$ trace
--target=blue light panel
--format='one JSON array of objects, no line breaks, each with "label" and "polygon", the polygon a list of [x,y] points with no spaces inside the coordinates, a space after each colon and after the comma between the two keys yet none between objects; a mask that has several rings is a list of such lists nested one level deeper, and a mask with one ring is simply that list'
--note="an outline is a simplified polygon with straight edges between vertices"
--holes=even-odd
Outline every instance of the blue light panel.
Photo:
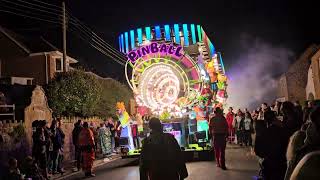
[{"label": "blue light panel", "polygon": [[179,26],[178,24],[174,24],[174,29],[175,39],[177,44],[180,44],[180,39]]},{"label": "blue light panel", "polygon": [[196,42],[196,38],[195,29],[195,25],[193,24],[191,24],[191,31],[192,39],[192,43],[195,44]]},{"label": "blue light panel", "polygon": [[142,42],[142,30],[140,27],[138,30],[137,28],[138,42],[141,46]]},{"label": "blue light panel", "polygon": [[121,34],[121,42],[122,52],[125,53],[124,46],[124,36],[125,35]]},{"label": "blue light panel", "polygon": [[211,59],[215,53],[215,48],[209,39],[208,40],[209,44],[208,42],[211,56]]},{"label": "blue light panel", "polygon": [[161,39],[161,35],[160,26],[155,26],[155,29],[156,39]]},{"label": "blue light panel", "polygon": [[204,41],[202,39],[202,35],[201,26],[199,25],[197,25],[198,36],[199,42],[200,42]]},{"label": "blue light panel", "polygon": [[131,49],[134,49],[135,47],[135,43],[134,30],[130,30],[130,34],[131,44]]},{"label": "blue light panel", "polygon": [[151,40],[151,31],[150,27],[147,27],[145,28],[146,32],[146,38],[147,40]]},{"label": "blue light panel", "polygon": [[166,41],[170,41],[171,40],[170,29],[169,25],[165,25],[164,27],[165,31],[165,39]]},{"label": "blue light panel", "polygon": [[183,28],[184,42],[184,46],[189,46],[189,35],[188,31],[187,24],[183,24]]},{"label": "blue light panel", "polygon": [[118,41],[119,45],[119,49],[121,53],[122,52],[121,39],[121,35],[119,35],[118,39],[119,43]]},{"label": "blue light panel", "polygon": [[125,52],[128,53],[129,51],[129,45],[128,32],[125,32]]},{"label": "blue light panel", "polygon": [[219,57],[222,68],[224,75],[225,73],[225,69],[222,57],[220,52],[218,53],[219,55]]}]

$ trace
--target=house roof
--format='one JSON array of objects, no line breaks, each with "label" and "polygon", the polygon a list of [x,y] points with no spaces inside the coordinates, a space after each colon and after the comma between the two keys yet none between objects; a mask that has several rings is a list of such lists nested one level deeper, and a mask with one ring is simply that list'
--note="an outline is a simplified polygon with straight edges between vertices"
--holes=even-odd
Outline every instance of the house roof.
[{"label": "house roof", "polygon": [[[58,48],[42,37],[37,34],[32,34],[32,33],[20,35],[1,26],[0,27],[0,34],[6,37],[6,39],[2,39],[1,37],[1,40],[5,40],[8,42],[12,42],[16,45],[15,47],[20,49],[24,51],[27,55],[28,54],[43,52],[58,51]],[[1,41],[0,44],[7,44],[3,41]]]}]

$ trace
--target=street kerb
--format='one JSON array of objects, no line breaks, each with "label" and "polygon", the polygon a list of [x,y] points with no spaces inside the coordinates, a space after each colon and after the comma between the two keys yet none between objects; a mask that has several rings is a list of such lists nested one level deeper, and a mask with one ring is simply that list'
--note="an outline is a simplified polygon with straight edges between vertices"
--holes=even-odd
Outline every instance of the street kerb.
[{"label": "street kerb", "polygon": [[[109,159],[110,158],[106,158],[95,160],[94,163],[93,168],[97,168],[98,167],[106,164],[111,163],[117,160],[122,159],[121,156],[117,156],[117,157]],[[83,173],[82,170],[74,172],[70,171],[72,172],[69,173],[70,170],[67,170],[65,175],[57,175],[52,177],[53,180],[60,180],[67,179],[69,177],[76,175],[80,173]]]}]

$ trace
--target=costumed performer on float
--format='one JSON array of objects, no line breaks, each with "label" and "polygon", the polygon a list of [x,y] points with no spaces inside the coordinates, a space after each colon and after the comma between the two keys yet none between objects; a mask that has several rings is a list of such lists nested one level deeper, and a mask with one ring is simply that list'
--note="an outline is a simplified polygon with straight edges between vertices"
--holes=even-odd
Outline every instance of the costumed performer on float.
[{"label": "costumed performer on float", "polygon": [[121,129],[121,133],[120,138],[126,138],[128,139],[128,143],[126,146],[130,149],[128,150],[133,150],[134,148],[133,142],[132,133],[130,125],[130,121],[131,121],[129,114],[126,111],[125,106],[123,102],[117,102],[116,106],[117,110],[117,115],[119,119],[120,123],[120,127],[119,125],[118,129]]},{"label": "costumed performer on float", "polygon": [[208,133],[209,127],[208,118],[207,109],[205,105],[205,100],[200,100],[198,106],[196,106],[195,105],[194,110],[196,114],[197,126],[197,130],[198,132],[203,131],[207,132],[206,133],[206,140],[208,140]]}]

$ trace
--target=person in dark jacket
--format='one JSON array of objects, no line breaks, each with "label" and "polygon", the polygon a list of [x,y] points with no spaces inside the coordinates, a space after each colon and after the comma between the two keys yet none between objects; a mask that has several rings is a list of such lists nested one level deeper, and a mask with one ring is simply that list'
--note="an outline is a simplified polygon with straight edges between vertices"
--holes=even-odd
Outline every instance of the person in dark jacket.
[{"label": "person in dark jacket", "polygon": [[216,161],[217,163],[217,167],[221,167],[224,171],[225,170],[227,169],[225,163],[225,153],[226,143],[226,139],[228,135],[228,124],[223,114],[222,110],[218,107],[215,110],[215,115],[210,121],[210,131],[213,136],[214,148]]},{"label": "person in dark jacket", "polygon": [[34,145],[33,151],[34,151],[33,153],[35,160],[36,163],[38,164],[42,171],[43,176],[46,178],[48,177],[47,174],[47,152],[46,148],[47,142],[48,141],[45,136],[44,128],[40,127],[38,127],[33,135],[33,147]]},{"label": "person in dark jacket", "polygon": [[18,163],[16,159],[14,158],[10,158],[8,164],[9,164],[7,175],[4,176],[6,177],[1,177],[5,179],[3,180],[23,180],[23,176],[22,176],[18,167]]},{"label": "person in dark jacket", "polygon": [[285,180],[289,180],[291,177],[292,172],[297,170],[294,170],[299,162],[305,155],[311,152],[318,151],[320,150],[320,115],[319,117],[320,112],[320,108],[318,105],[310,114],[310,122],[309,122],[304,125],[305,127],[301,129],[302,130],[296,132],[291,136],[287,151],[288,168],[287,169],[286,176]]},{"label": "person in dark jacket", "polygon": [[313,109],[314,105],[312,101],[307,101],[304,107],[303,112],[303,123],[305,123],[309,120],[309,116],[312,109]]},{"label": "person in dark jacket", "polygon": [[287,132],[288,138],[289,139],[292,134],[301,128],[301,126],[299,126],[300,122],[299,117],[296,112],[295,109],[294,104],[288,101],[282,103],[281,111],[283,115],[283,124]]},{"label": "person in dark jacket", "polygon": [[112,153],[116,153],[115,146],[115,131],[116,133],[115,125],[113,121],[113,119],[114,118],[110,117],[107,119],[106,126],[110,129],[111,135],[111,141],[112,149]]},{"label": "person in dark jacket", "polygon": [[25,179],[39,180],[43,180],[45,179],[41,173],[41,172],[38,166],[30,156],[27,156],[21,166],[21,173],[25,175]]},{"label": "person in dark jacket", "polygon": [[256,152],[255,152],[259,157],[263,159],[262,166],[262,172],[265,180],[283,180],[286,172],[286,150],[288,142],[287,133],[286,135],[285,129],[282,125],[281,121],[277,119],[273,111],[268,111],[264,113],[264,120],[268,122],[268,126],[260,135],[259,144],[257,141],[255,146],[259,145],[259,149],[255,148]]},{"label": "person in dark jacket", "polygon": [[299,102],[300,101],[296,101],[295,103],[294,101],[294,105],[297,118],[298,122],[298,125],[300,129],[303,123],[303,111],[302,107]]},{"label": "person in dark jacket", "polygon": [[75,157],[77,170],[79,171],[81,167],[81,151],[79,145],[78,138],[79,140],[79,135],[81,131],[82,127],[82,122],[83,121],[79,120],[74,124],[74,128],[72,132],[72,138],[75,149]]},{"label": "person in dark jacket", "polygon": [[63,147],[63,142],[64,134],[63,136],[59,130],[58,125],[59,127],[58,122],[57,120],[53,120],[50,128],[51,132],[53,135],[51,141],[52,139],[53,147],[51,157],[51,162],[52,160],[51,166],[52,164],[51,168],[52,174],[55,174],[59,172],[59,173],[63,173],[58,169],[59,155],[60,154]]},{"label": "person in dark jacket", "polygon": [[185,162],[182,155],[180,147],[176,139],[171,134],[163,133],[161,122],[158,118],[150,118],[149,126],[152,131],[149,137],[144,140],[140,157],[140,180],[181,180],[187,177],[188,173],[186,167]]},{"label": "person in dark jacket", "polygon": [[59,173],[63,174],[65,172],[63,168],[63,161],[64,157],[63,152],[64,152],[63,150],[65,135],[62,129],[62,121],[59,117],[57,120],[58,124],[57,129],[57,134],[60,145],[57,161],[58,162],[57,169]]}]

